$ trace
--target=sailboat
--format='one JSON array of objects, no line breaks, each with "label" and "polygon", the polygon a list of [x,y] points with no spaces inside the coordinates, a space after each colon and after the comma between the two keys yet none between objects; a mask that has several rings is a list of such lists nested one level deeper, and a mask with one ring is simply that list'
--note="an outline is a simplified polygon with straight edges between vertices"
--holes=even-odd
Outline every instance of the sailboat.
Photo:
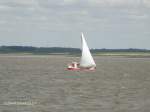
[{"label": "sailboat", "polygon": [[81,39],[82,49],[82,53],[80,61],[80,63],[76,62],[71,62],[73,63],[69,64],[67,69],[70,70],[95,70],[96,69],[96,65],[94,60],[92,56],[86,41],[84,36],[82,32],[81,34]]}]

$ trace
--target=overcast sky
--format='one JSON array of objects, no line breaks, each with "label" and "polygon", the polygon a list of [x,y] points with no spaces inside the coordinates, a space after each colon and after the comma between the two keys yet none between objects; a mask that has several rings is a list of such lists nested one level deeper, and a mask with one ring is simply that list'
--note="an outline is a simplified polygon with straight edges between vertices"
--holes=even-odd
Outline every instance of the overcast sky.
[{"label": "overcast sky", "polygon": [[79,48],[81,46],[80,39],[80,33],[83,32],[90,48],[145,48],[150,49],[150,0],[0,0],[0,45],[16,45],[39,46],[50,47],[54,46],[67,47],[75,47]]}]

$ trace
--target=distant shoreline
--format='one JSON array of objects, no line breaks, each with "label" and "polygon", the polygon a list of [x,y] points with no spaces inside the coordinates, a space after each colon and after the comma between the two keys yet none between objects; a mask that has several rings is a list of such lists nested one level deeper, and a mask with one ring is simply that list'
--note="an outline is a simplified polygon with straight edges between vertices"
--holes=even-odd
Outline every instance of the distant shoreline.
[{"label": "distant shoreline", "polygon": [[[81,50],[78,48],[72,48],[56,47],[40,47],[24,46],[0,46],[0,55],[6,56],[10,55],[13,56],[11,55],[17,56],[15,55],[20,56],[25,56],[32,55],[36,56],[41,55],[60,55],[67,56],[80,57],[81,55]],[[116,57],[121,56],[135,58],[150,58],[150,50],[144,49],[138,49],[131,48],[127,49],[91,49],[92,55],[95,56],[114,56]]]},{"label": "distant shoreline", "polygon": [[[150,51],[149,53],[147,52],[102,52],[98,53],[93,53],[92,55],[95,57],[119,57],[134,58],[150,58]],[[63,53],[40,53],[42,54],[38,53],[34,54],[35,53],[23,53],[19,52],[21,53],[0,53],[0,56],[7,56],[5,57],[9,56],[7,57],[18,56],[28,56],[26,57],[31,56],[49,56],[47,55],[52,56],[63,56],[76,57],[80,57],[81,55],[82,54],[77,54]]]}]

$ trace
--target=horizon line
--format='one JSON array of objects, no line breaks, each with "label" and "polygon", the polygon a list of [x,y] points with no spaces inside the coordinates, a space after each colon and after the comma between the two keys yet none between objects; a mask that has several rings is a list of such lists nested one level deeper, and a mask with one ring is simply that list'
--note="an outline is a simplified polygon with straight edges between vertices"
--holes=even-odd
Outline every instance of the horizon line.
[{"label": "horizon line", "polygon": [[[68,47],[62,46],[64,47],[60,46],[51,46],[53,47],[47,46],[35,46],[21,45],[0,45],[0,47],[27,47],[40,48],[68,48],[75,49],[79,49],[81,48],[73,47]],[[140,50],[150,50],[150,49],[144,48],[90,48],[90,50],[124,50],[128,49],[129,51],[129,49],[133,50],[137,50],[135,49]]]}]

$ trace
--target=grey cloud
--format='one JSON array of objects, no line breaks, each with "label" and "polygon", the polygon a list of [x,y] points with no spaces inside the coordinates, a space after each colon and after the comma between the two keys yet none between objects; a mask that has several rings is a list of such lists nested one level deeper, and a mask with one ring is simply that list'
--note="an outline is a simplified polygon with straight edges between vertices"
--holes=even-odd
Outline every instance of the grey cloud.
[{"label": "grey cloud", "polygon": [[[65,39],[71,38],[71,39],[75,38],[74,34],[82,31],[87,32],[91,32],[91,38],[93,33],[95,37],[100,38],[100,36],[104,42],[109,39],[110,45],[112,41],[116,39],[116,42],[122,42],[120,38],[125,38],[129,39],[130,38],[132,39],[136,37],[140,38],[144,34],[146,39],[149,35],[149,31],[150,27],[148,26],[150,17],[149,5],[150,3],[148,0],[89,0],[12,0],[7,0],[3,1],[0,1],[0,32],[2,32],[0,38],[4,35],[6,35],[7,39],[2,39],[6,41],[12,36],[14,39],[21,41],[17,37],[16,39],[17,33],[20,37],[22,31],[22,36],[26,35],[24,38],[34,41],[37,36],[39,41],[43,40],[42,39],[42,35],[46,36],[49,41],[50,35],[56,37],[61,36],[59,35],[52,34],[52,32],[59,33],[63,33],[61,37]],[[96,45],[93,40],[93,46],[100,47],[105,47],[104,43],[100,43]],[[4,33],[11,32],[15,36]],[[72,37],[64,34],[69,32]],[[64,44],[68,44],[62,40],[61,40]],[[56,41],[55,38],[51,40]],[[60,39],[57,37],[57,41]],[[117,45],[121,47],[121,44]],[[131,45],[131,46],[133,42],[132,40]],[[30,36],[32,37],[31,40]]]}]

